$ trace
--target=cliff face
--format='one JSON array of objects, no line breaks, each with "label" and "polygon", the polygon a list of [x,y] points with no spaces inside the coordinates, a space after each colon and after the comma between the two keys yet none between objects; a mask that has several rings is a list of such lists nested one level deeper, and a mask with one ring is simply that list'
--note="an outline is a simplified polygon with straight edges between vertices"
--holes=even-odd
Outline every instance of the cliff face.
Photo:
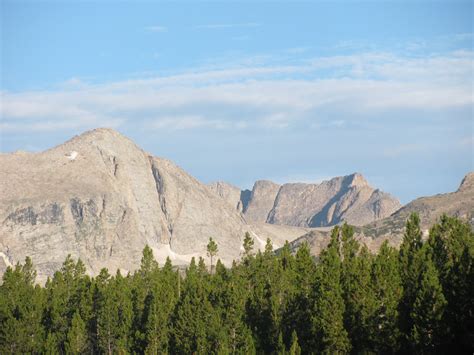
[{"label": "cliff face", "polygon": [[246,207],[243,212],[247,220],[251,222],[267,222],[269,213],[273,208],[276,197],[280,189],[280,185],[274,183],[270,181],[260,180],[255,183],[251,192],[248,200],[245,205]]},{"label": "cliff face", "polygon": [[[407,204],[388,217],[382,219],[368,224],[364,226],[355,228],[355,236],[358,241],[366,245],[372,252],[376,253],[384,241],[388,241],[390,245],[398,247],[402,241],[405,230],[405,224],[411,213],[416,212],[420,217],[420,221],[424,236],[427,237],[429,229],[432,225],[438,222],[440,217],[444,214],[457,217],[464,221],[470,223],[474,228],[474,172],[466,175],[457,191],[454,192],[419,198]],[[331,232],[329,228],[321,228],[317,230],[311,230],[300,237],[296,238],[290,243],[290,247],[294,250],[298,249],[303,242],[309,243],[312,255],[317,256],[326,247],[329,242]]]},{"label": "cliff face", "polygon": [[82,258],[91,273],[95,274],[102,268],[132,270],[138,267],[144,245],[149,244],[153,249],[158,260],[163,262],[168,255],[176,264],[188,262],[192,256],[205,256],[206,245],[209,237],[213,237],[219,245],[219,256],[227,262],[239,256],[241,239],[246,230],[245,222],[237,211],[199,182],[168,160],[150,156],[139,148],[131,141],[113,130],[99,129],[86,133],[50,150],[35,154],[24,153],[0,155],[0,178],[2,182],[0,192],[0,269],[31,256],[38,270],[39,281],[57,270],[68,254]]},{"label": "cliff face", "polygon": [[362,228],[364,234],[371,237],[377,237],[389,235],[402,235],[406,221],[411,213],[415,212],[419,214],[421,221],[421,226],[427,235],[428,229],[444,214],[457,217],[468,222],[474,227],[474,173],[471,172],[466,175],[462,181],[458,189],[454,192],[418,198],[407,204],[390,216],[367,225]]},{"label": "cliff face", "polygon": [[[247,201],[241,200],[240,205],[244,206],[242,211],[247,221],[254,223],[268,223],[278,225],[283,225],[303,227],[324,227],[334,225],[344,221],[358,226],[387,217],[401,207],[399,201],[392,196],[370,186],[361,174],[356,173],[349,176],[337,177],[319,184],[291,183],[279,185],[269,181],[256,181]],[[242,191],[240,196],[245,196],[246,191]],[[232,205],[237,204],[233,200]]]}]

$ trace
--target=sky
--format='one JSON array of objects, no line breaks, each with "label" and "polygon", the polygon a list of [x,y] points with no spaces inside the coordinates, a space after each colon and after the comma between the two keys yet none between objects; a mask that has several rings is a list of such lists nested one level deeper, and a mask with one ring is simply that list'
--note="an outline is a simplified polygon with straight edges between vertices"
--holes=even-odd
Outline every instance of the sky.
[{"label": "sky", "polygon": [[222,179],[242,188],[251,188],[255,180],[267,179],[279,182],[318,182],[336,176],[359,172],[374,186],[392,194],[405,203],[418,197],[456,190],[463,176],[474,169],[473,112],[474,97],[473,6],[471,1],[331,1],[293,2],[243,1],[239,2],[63,1],[0,1],[1,43],[0,56],[0,151],[4,153],[17,150],[40,151],[57,145],[77,134],[98,127],[113,127],[154,155],[170,159],[204,183]]}]

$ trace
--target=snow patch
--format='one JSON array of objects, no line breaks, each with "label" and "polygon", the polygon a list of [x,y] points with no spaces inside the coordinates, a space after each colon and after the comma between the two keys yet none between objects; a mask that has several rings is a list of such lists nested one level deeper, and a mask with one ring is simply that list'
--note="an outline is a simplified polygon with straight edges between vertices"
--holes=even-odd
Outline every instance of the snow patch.
[{"label": "snow patch", "polygon": [[251,232],[257,241],[260,245],[260,249],[264,249],[266,244],[266,241],[262,240],[256,233],[252,231],[253,232]]},{"label": "snow patch", "polygon": [[9,259],[7,255],[2,252],[0,252],[0,258],[2,258],[4,262],[7,266],[8,268],[8,266],[13,267],[13,266]]},{"label": "snow patch", "polygon": [[66,156],[68,159],[72,161],[76,159],[78,155],[78,152],[77,151],[73,151],[71,152],[67,155]]},{"label": "snow patch", "polygon": [[160,262],[164,262],[168,256],[171,261],[178,263],[189,263],[193,257],[198,257],[199,255],[198,253],[190,254],[178,254],[171,250],[170,244],[159,244],[159,247],[153,247],[152,249],[156,260]]}]

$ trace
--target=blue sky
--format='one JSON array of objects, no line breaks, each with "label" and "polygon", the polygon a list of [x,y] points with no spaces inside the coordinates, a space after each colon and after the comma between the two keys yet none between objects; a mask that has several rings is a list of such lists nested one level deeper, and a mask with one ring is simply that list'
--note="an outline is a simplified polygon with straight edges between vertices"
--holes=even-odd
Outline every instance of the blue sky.
[{"label": "blue sky", "polygon": [[357,171],[365,175],[371,184],[391,193],[405,202],[420,196],[455,190],[464,174],[474,169],[473,152],[473,2],[447,1],[349,1],[292,3],[288,2],[135,2],[87,1],[78,2],[6,1],[1,2],[1,97],[0,150],[4,153],[20,149],[38,151],[48,148],[88,129],[105,126],[117,129],[153,154],[171,159],[203,182],[223,180],[248,189],[256,179],[270,179],[278,182],[297,181],[312,182]]}]

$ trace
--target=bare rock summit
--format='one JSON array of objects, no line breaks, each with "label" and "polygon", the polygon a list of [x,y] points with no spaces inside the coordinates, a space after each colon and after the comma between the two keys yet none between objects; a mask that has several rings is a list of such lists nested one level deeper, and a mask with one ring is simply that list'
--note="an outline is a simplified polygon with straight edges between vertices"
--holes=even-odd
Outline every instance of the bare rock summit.
[{"label": "bare rock summit", "polygon": [[232,206],[238,205],[244,207],[238,211],[243,213],[247,221],[251,223],[267,223],[278,225],[296,226],[301,228],[331,226],[344,221],[359,226],[384,218],[390,215],[401,207],[399,201],[389,194],[381,191],[370,186],[364,177],[359,172],[347,176],[337,177],[317,184],[299,183],[288,183],[281,185],[265,180],[257,181],[251,191],[245,190],[240,192],[241,201],[236,203],[237,191],[234,190]]},{"label": "bare rock summit", "polygon": [[4,154],[0,155],[0,244],[0,269],[31,256],[37,268],[40,282],[58,269],[68,254],[82,259],[91,273],[96,274],[102,268],[132,270],[138,267],[143,247],[147,244],[151,246],[158,260],[162,262],[169,256],[175,264],[188,263],[192,256],[205,256],[206,245],[209,237],[213,237],[219,245],[219,257],[228,262],[239,257],[242,237],[246,230],[245,222],[240,214],[221,198],[169,160],[151,156],[142,150],[129,139],[111,129],[96,129],[75,137],[63,144],[40,153]]}]

